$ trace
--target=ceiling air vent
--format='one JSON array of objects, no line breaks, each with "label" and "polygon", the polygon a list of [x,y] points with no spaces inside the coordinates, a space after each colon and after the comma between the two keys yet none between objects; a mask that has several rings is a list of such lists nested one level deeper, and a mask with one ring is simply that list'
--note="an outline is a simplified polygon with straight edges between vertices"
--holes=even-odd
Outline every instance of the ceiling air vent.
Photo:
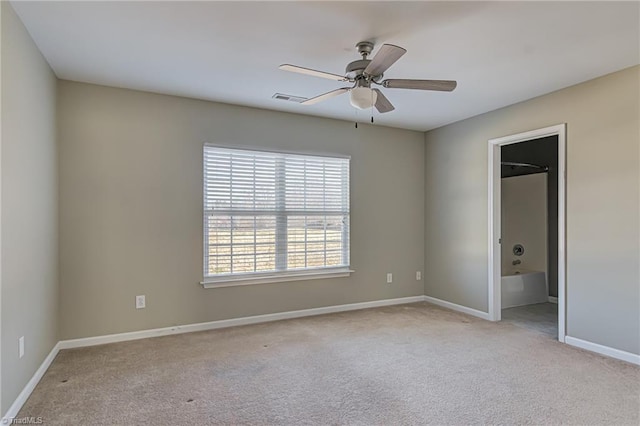
[{"label": "ceiling air vent", "polygon": [[306,101],[308,98],[278,93],[277,93],[272,96],[273,100],[274,99],[299,103]]}]

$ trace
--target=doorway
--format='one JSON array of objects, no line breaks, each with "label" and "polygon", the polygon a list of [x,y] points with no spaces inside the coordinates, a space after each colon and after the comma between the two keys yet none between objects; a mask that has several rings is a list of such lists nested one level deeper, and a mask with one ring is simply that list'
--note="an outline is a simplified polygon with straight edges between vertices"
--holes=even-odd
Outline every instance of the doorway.
[{"label": "doorway", "polygon": [[[565,167],[566,125],[562,124],[545,128],[489,140],[489,316],[492,321],[502,320],[503,296],[503,284],[505,288],[505,306],[540,302],[542,304],[515,310],[518,314],[548,316],[552,311],[555,315],[555,305],[551,311],[546,299],[535,302],[543,296],[550,301],[557,302],[557,336],[559,341],[564,342],[566,333],[565,228],[565,188],[566,176]],[[530,237],[513,238],[503,234],[504,228],[502,213],[505,206],[512,205],[526,212],[525,203],[531,204],[528,210],[545,209],[545,231],[529,231]],[[523,157],[522,153],[538,151],[552,143],[556,152],[552,152],[554,161],[550,163],[539,156]],[[536,232],[548,235],[543,253],[535,239]],[[515,190],[512,180],[503,186],[503,174],[514,180],[521,180],[525,186]],[[544,207],[534,199],[541,189],[541,185],[547,185],[542,190],[548,202]],[[517,238],[525,240],[536,255],[524,256],[528,246]],[[503,200],[503,190],[515,195]],[[508,217],[512,218],[524,213],[515,212]],[[544,266],[532,267],[536,262]],[[534,158],[523,162],[523,158]],[[503,147],[506,158],[503,159]],[[544,275],[539,271],[544,268]]]}]

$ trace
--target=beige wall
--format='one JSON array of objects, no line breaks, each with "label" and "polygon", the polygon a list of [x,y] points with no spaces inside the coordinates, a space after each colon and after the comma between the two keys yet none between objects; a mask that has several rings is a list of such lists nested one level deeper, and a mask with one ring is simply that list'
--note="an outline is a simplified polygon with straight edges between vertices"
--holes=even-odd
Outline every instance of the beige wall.
[{"label": "beige wall", "polygon": [[636,354],[640,353],[640,128],[639,85],[640,67],[636,66],[616,73],[431,131],[426,134],[425,159],[426,196],[425,201],[425,291],[427,295],[487,312],[488,226],[488,139],[567,122],[567,334],[571,336]]},{"label": "beige wall", "polygon": [[[423,281],[415,281],[415,272],[423,269],[424,250],[424,133],[365,125],[355,129],[353,123],[70,82],[61,80],[58,86],[60,197],[61,338],[66,339],[277,312],[424,294]],[[351,264],[355,272],[351,277],[209,289],[202,288],[202,147],[204,142],[233,146],[304,152],[351,155]],[[134,296],[145,293],[148,307],[142,311],[134,309]],[[386,284],[386,272],[394,273],[394,284]]]},{"label": "beige wall", "polygon": [[[502,242],[502,275],[508,274],[508,271],[514,268],[512,264],[513,260],[520,260],[521,264],[516,267],[536,271],[541,271],[547,273],[547,173],[541,173],[505,178],[501,179],[501,195],[502,213],[501,220],[502,230],[501,234]],[[514,244],[521,244],[525,250],[523,256],[514,256],[513,251]]]},{"label": "beige wall", "polygon": [[[1,412],[4,414],[58,340],[57,199],[57,163],[55,137],[55,105],[56,79],[9,3],[4,0],[1,4],[2,25],[1,34],[2,76],[1,87],[2,134],[0,174],[1,188],[1,340],[2,344],[1,359]],[[25,337],[25,355],[21,360],[18,356],[18,339],[21,335]]]},{"label": "beige wall", "polygon": [[[57,81],[8,3],[2,1],[2,128],[0,172],[0,221],[1,409],[4,413],[58,340],[91,336],[291,310],[424,294],[481,310],[487,310],[487,139],[567,122],[567,225],[568,335],[640,354],[640,147],[639,66],[423,134],[417,132],[363,125],[356,130],[351,123],[64,81]],[[197,283],[202,279],[201,152],[203,142],[251,148],[350,155],[352,159],[352,267],[357,271],[349,278],[205,289]],[[147,309],[135,310],[134,295],[147,295]],[[17,339],[26,336],[26,356],[18,360]],[[416,270],[424,270],[425,283],[415,280]],[[385,284],[386,272],[394,272],[394,284]]]}]

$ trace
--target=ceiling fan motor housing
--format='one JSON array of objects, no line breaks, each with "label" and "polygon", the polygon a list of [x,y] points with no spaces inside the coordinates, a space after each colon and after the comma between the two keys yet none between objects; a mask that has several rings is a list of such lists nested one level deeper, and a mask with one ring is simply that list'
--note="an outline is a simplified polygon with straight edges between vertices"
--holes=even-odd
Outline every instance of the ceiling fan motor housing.
[{"label": "ceiling fan motor housing", "polygon": [[364,76],[364,71],[372,60],[366,59],[360,59],[362,60],[357,60],[350,63],[346,66],[345,73],[346,77],[351,81],[358,80],[360,76],[367,77],[373,81],[377,82],[383,78],[383,74],[376,76]]},{"label": "ceiling fan motor housing", "polygon": [[362,60],[357,60],[350,63],[346,66],[345,72],[346,76],[350,79],[354,79],[358,76],[363,74],[364,71],[368,65],[372,61],[367,59],[360,59]]},{"label": "ceiling fan motor housing", "polygon": [[362,55],[362,59],[353,61],[346,66],[345,72],[346,76],[350,81],[359,80],[363,77],[365,77],[376,82],[382,78],[382,74],[378,76],[364,76],[364,71],[372,60],[367,59],[373,50],[374,44],[368,41],[360,41],[356,46],[360,55]]}]

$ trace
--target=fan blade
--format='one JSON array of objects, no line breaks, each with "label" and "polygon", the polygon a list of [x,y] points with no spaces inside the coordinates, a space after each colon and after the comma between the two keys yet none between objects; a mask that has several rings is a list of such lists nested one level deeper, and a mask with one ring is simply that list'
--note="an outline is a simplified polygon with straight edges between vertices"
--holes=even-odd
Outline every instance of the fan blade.
[{"label": "fan blade", "polygon": [[382,82],[383,87],[389,88],[410,89],[424,90],[443,91],[453,91],[457,85],[457,81],[441,80],[423,80],[401,79],[389,79]]},{"label": "fan blade", "polygon": [[390,44],[384,44],[377,53],[365,69],[364,72],[372,76],[378,76],[382,74],[402,56],[406,53],[406,49]]},{"label": "fan blade", "polygon": [[331,91],[307,100],[303,102],[301,102],[301,104],[306,105],[311,105],[328,99],[342,94],[347,92],[352,88],[348,87],[346,88],[342,88]]},{"label": "fan blade", "polygon": [[338,81],[347,81],[347,78],[339,75],[325,72],[306,68],[293,65],[289,64],[283,64],[279,66],[279,69],[287,71],[299,73]]},{"label": "fan blade", "polygon": [[377,96],[375,106],[379,113],[384,113],[389,112],[394,110],[395,108],[391,103],[383,94],[379,89],[373,89],[377,94]]}]

